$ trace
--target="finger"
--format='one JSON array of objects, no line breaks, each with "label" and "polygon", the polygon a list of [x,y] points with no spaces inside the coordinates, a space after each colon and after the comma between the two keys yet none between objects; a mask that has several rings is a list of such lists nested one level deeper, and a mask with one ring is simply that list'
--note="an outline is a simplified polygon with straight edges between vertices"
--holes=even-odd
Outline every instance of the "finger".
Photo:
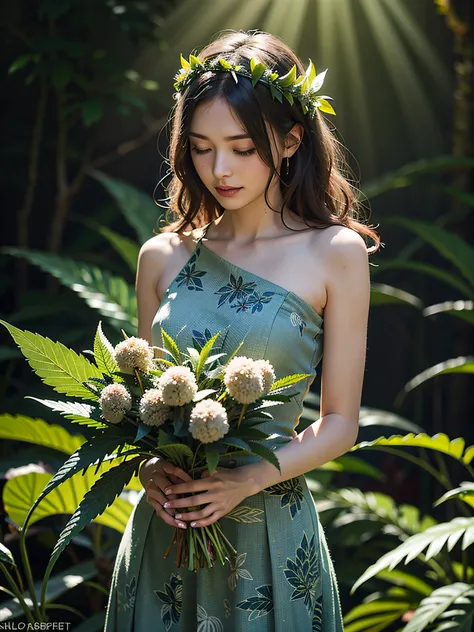
[{"label": "finger", "polygon": [[147,499],[151,498],[160,504],[164,509],[170,516],[174,517],[175,511],[174,507],[163,507],[166,501],[166,497],[163,494],[160,489],[155,486],[153,486],[148,489],[146,493]]},{"label": "finger", "polygon": [[184,497],[176,498],[172,500],[168,500],[169,496],[166,496],[166,503],[164,501],[163,505],[170,503],[167,508],[171,507],[176,508],[190,507],[198,505],[206,505],[211,502],[216,500],[216,496],[210,496],[209,493],[193,496],[188,496]]},{"label": "finger", "polygon": [[190,523],[191,527],[195,528],[202,527],[206,527],[212,524],[217,521],[221,518],[223,514],[220,512],[214,512],[213,514],[204,519],[203,519]]},{"label": "finger", "polygon": [[179,477],[184,481],[193,481],[192,477],[186,472],[177,466],[174,465],[167,461],[162,464],[163,469],[167,475],[172,474]]},{"label": "finger", "polygon": [[184,529],[187,528],[186,523],[180,520],[176,520],[165,511],[159,502],[158,502],[151,497],[148,501],[152,506],[155,510],[156,514],[167,524],[173,527],[176,527]]},{"label": "finger", "polygon": [[177,512],[175,515],[175,519],[178,520],[190,522],[190,521],[201,520],[211,515],[219,509],[214,503],[208,505],[203,509],[198,511],[184,512]]},{"label": "finger", "polygon": [[221,480],[209,480],[212,478],[208,476],[208,479],[199,479],[188,482],[170,486],[163,491],[168,495],[167,489],[170,489],[170,494],[178,494],[193,493],[201,491],[206,491],[212,489],[219,489],[223,484]]}]

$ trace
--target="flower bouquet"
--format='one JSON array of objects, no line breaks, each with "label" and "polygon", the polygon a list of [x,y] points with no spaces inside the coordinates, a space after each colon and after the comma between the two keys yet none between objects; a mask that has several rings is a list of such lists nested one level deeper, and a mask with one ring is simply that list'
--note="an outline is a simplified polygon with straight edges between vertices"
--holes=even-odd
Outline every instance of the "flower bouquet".
[{"label": "flower bouquet", "polygon": [[[58,557],[74,536],[116,499],[145,461],[152,457],[165,458],[195,478],[205,468],[212,474],[222,457],[239,454],[252,454],[267,460],[281,470],[274,452],[264,444],[276,435],[269,435],[256,426],[273,419],[268,408],[288,401],[298,393],[285,393],[292,385],[305,378],[308,374],[293,374],[276,381],[273,366],[266,359],[254,360],[237,354],[243,343],[223,362],[224,353],[216,353],[214,347],[221,333],[217,333],[200,348],[179,349],[173,338],[161,329],[163,347],[152,347],[143,338],[129,337],[113,347],[105,336],[99,322],[92,351],[93,362],[63,345],[31,332],[22,331],[1,320],[36,373],[57,391],[69,397],[68,401],[36,400],[60,413],[73,422],[89,426],[93,435],[70,456],[47,485],[29,511],[23,526],[24,531],[35,508],[53,489],[80,471],[93,467],[104,471],[82,500],[61,534],[53,550],[45,576],[47,580]],[[206,566],[212,568],[216,559],[223,563],[237,552],[224,534],[219,520],[209,526],[183,530],[175,528],[166,556],[176,540],[176,565],[195,571]],[[162,357],[155,358],[154,350],[160,350]]]}]

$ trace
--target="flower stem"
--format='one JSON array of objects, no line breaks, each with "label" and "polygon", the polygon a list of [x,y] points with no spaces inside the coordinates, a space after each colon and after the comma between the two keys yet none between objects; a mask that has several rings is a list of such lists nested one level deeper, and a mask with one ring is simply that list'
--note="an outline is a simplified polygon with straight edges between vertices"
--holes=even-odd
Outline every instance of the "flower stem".
[{"label": "flower stem", "polygon": [[240,425],[241,422],[245,413],[246,409],[248,405],[247,404],[243,404],[242,407],[239,417],[237,425],[237,429],[239,429]]}]

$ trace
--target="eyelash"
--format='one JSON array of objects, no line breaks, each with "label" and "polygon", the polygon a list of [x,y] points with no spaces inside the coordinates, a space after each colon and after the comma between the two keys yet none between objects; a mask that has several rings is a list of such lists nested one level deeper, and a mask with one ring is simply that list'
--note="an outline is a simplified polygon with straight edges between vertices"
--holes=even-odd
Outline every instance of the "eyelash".
[{"label": "eyelash", "polygon": [[[256,150],[257,149],[253,148],[246,151],[242,151],[234,150],[238,155],[244,156],[248,156],[253,154]],[[211,149],[201,150],[196,147],[193,147],[192,150],[199,155],[205,154],[209,152],[210,150]]]}]

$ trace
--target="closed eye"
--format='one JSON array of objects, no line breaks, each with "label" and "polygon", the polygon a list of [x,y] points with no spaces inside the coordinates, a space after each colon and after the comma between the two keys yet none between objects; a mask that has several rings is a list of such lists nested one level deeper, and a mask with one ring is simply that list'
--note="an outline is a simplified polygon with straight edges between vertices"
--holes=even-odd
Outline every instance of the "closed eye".
[{"label": "closed eye", "polygon": [[[242,156],[248,156],[254,154],[256,150],[256,148],[251,148],[251,149],[244,151],[234,150],[235,153]],[[212,149],[200,149],[193,145],[192,149],[196,154],[200,155],[208,153]]]}]

